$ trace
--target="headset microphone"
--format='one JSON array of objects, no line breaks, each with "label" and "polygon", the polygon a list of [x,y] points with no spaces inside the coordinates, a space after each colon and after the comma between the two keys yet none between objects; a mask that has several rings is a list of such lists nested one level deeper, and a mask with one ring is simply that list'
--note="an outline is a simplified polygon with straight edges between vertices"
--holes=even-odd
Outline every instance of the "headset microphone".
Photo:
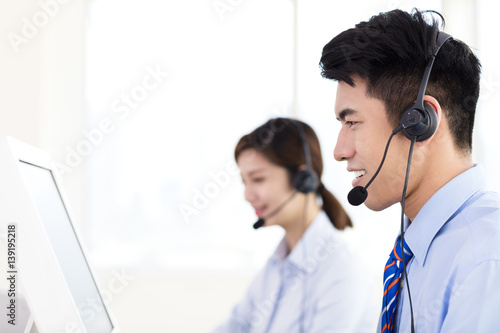
[{"label": "headset microphone", "polygon": [[253,228],[256,229],[260,228],[261,227],[265,224],[265,220],[263,218],[259,218],[258,221],[253,224]]},{"label": "headset microphone", "polygon": [[299,191],[295,190],[284,202],[273,211],[271,213],[264,217],[258,219],[258,221],[254,223],[253,228],[256,229],[260,228],[261,227],[265,224],[265,219],[267,219],[275,215],[289,203],[297,193]]},{"label": "headset microphone", "polygon": [[394,135],[401,131],[402,127],[403,126],[399,126],[392,131],[391,135],[388,140],[386,146],[382,160],[377,170],[365,187],[361,186],[356,186],[349,192],[348,196],[348,200],[351,205],[357,206],[363,203],[366,199],[368,195],[367,189],[376,177],[378,174],[385,160],[388,150],[391,141]]},{"label": "headset microphone", "polygon": [[362,186],[355,186],[348,194],[348,201],[351,205],[356,206],[357,206],[363,203],[366,199],[368,195],[368,193],[364,187]]}]

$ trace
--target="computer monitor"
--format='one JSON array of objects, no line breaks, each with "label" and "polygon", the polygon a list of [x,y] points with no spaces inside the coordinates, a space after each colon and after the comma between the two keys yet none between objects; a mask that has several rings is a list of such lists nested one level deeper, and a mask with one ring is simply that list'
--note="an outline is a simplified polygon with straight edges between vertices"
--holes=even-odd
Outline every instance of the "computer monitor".
[{"label": "computer monitor", "polygon": [[[0,251],[6,251],[7,262],[0,263],[3,275],[7,275],[7,304],[0,306],[0,320],[8,320],[16,315],[16,292],[22,291],[30,312],[28,323],[34,322],[37,330],[42,333],[119,333],[118,328],[101,296],[96,280],[88,262],[85,249],[74,225],[72,216],[61,186],[54,163],[49,155],[42,151],[12,138],[8,137],[0,140],[0,227],[1,241],[6,244],[0,247]],[[25,331],[30,332],[29,326]],[[92,307],[85,306],[92,303]]]}]

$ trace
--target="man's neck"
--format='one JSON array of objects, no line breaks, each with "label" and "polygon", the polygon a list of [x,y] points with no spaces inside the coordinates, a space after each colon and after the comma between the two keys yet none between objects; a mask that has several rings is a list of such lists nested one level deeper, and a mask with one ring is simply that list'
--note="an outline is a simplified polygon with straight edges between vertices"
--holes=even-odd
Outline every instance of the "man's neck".
[{"label": "man's neck", "polygon": [[414,220],[420,210],[434,194],[451,180],[474,166],[471,157],[467,156],[458,158],[450,159],[445,156],[439,158],[439,163],[433,163],[426,169],[425,181],[421,181],[417,190],[407,196],[405,204],[405,214],[411,222]]}]

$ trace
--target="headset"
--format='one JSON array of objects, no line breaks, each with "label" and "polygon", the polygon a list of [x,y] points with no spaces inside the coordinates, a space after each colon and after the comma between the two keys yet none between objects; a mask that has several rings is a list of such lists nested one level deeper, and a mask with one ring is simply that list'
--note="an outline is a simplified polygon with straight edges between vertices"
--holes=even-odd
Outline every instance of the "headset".
[{"label": "headset", "polygon": [[407,108],[402,114],[400,121],[401,131],[410,140],[414,137],[416,137],[416,142],[424,141],[431,137],[435,133],[438,124],[437,113],[429,104],[424,103],[424,98],[426,89],[435,58],[443,44],[451,38],[451,35],[438,31],[436,42],[436,47],[431,58],[426,66],[420,86],[416,102]]},{"label": "headset", "polygon": [[[415,142],[419,142],[427,140],[435,133],[438,124],[437,113],[430,105],[424,103],[424,98],[427,85],[435,58],[445,42],[449,40],[451,36],[443,32],[438,31],[436,41],[436,47],[430,60],[425,69],[418,93],[416,102],[405,110],[402,114],[399,127],[404,135],[411,140],[404,185],[401,204],[402,209],[401,214],[401,243],[402,249],[404,242],[404,214],[406,193],[410,171],[411,161]],[[404,257],[404,251],[402,251],[403,272],[409,300],[411,319],[411,332],[414,333],[414,319],[413,312],[410,289],[406,268],[406,261]]]},{"label": "headset", "polygon": [[[319,177],[312,167],[312,161],[310,148],[307,142],[306,136],[302,124],[292,118],[291,121],[297,128],[304,152],[306,165],[306,169],[297,171],[293,178],[293,184],[296,190],[302,193],[307,194],[317,190],[319,183]],[[300,319],[300,325],[299,327],[300,333],[304,333],[304,327],[305,305],[307,297],[307,279],[304,279],[302,301],[302,313]],[[303,215],[302,220],[303,233],[305,232],[307,211],[307,201],[308,197],[306,196],[304,203]],[[304,243],[302,247],[302,255],[305,262],[307,256],[305,240],[303,240]]]},{"label": "headset", "polygon": [[310,193],[314,191],[318,188],[319,180],[318,176],[312,167],[312,160],[311,155],[310,148],[307,142],[304,130],[301,124],[297,121],[293,119],[289,119],[296,127],[298,131],[299,135],[303,148],[305,159],[306,165],[306,169],[297,171],[293,178],[293,184],[295,188],[298,191],[305,194]]},{"label": "headset", "polygon": [[[410,171],[411,161],[415,142],[421,142],[430,138],[436,131],[438,123],[437,112],[429,105],[424,103],[424,98],[426,89],[435,58],[445,42],[449,40],[451,36],[443,32],[438,31],[436,39],[436,46],[432,56],[425,69],[418,93],[416,102],[410,106],[402,113],[399,126],[393,132],[387,144],[382,163],[385,157],[390,140],[397,132],[401,131],[411,142],[408,158],[405,179],[402,196],[401,205],[401,224],[400,228],[401,238],[400,240],[402,249],[404,245],[404,214],[406,193]],[[412,303],[409,283],[407,273],[405,255],[403,250],[402,252],[403,273],[408,295],[411,318],[411,332],[414,333],[414,320]],[[381,164],[377,173],[380,170]]]}]

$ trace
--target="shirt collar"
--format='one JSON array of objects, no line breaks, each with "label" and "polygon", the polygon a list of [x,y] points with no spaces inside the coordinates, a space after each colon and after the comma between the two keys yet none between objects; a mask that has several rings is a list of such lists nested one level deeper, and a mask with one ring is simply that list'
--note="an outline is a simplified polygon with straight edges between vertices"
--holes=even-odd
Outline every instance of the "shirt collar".
[{"label": "shirt collar", "polygon": [[309,272],[307,263],[309,258],[316,252],[318,251],[318,247],[326,247],[330,245],[332,234],[332,230],[336,230],[333,226],[325,212],[321,210],[305,232],[292,251],[287,257],[288,249],[285,237],[282,239],[272,256],[271,259],[274,263],[278,263],[284,261],[305,272]]},{"label": "shirt collar", "polygon": [[[441,228],[458,213],[464,208],[466,202],[476,193],[482,188],[486,186],[486,178],[484,170],[481,166],[476,165],[456,177],[447,183],[432,196],[421,209],[412,223],[408,226],[404,238],[414,255],[416,260],[423,266],[431,243]],[[406,218],[406,224],[409,220]]]}]

